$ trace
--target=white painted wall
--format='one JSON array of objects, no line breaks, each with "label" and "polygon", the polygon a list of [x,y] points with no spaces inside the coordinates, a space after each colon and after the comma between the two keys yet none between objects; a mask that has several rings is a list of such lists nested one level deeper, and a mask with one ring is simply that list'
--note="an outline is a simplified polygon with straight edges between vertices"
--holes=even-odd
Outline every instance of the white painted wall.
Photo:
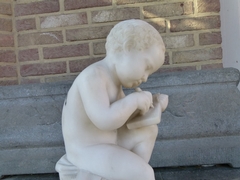
[{"label": "white painted wall", "polygon": [[[226,67],[232,67],[236,68],[240,70],[240,0],[220,0],[221,9],[220,13],[221,17],[221,28],[222,38],[223,58],[223,66]],[[238,87],[240,90],[240,85]]]},{"label": "white painted wall", "polygon": [[223,43],[222,41],[223,53],[223,63],[224,67],[234,67],[240,69],[240,0],[220,0],[221,4],[221,13],[220,11],[221,17],[221,27],[222,35]]},{"label": "white painted wall", "polygon": [[[221,5],[221,9],[220,13],[221,17],[221,26],[222,38],[223,58],[223,67],[232,67],[236,68],[240,70],[240,0],[220,0]],[[240,85],[238,87],[240,90]]]}]

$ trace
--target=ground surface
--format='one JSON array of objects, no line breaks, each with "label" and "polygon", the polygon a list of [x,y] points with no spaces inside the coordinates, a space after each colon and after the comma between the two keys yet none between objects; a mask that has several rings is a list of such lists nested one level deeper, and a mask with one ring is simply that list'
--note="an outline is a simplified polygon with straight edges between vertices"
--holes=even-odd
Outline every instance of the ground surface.
[{"label": "ground surface", "polygon": [[[157,180],[240,180],[240,167],[239,169],[233,168],[226,166],[216,166],[212,167],[192,167],[172,168],[163,168],[155,169],[156,179]],[[0,179],[5,180],[59,180],[58,175],[59,174],[45,174],[41,175],[37,174],[39,175],[28,175],[10,176],[6,176]]]}]

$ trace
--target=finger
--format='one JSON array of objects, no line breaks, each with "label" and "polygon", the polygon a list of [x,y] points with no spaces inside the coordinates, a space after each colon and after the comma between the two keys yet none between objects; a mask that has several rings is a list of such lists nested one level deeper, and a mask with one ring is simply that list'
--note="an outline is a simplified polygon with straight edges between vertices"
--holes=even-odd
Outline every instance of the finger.
[{"label": "finger", "polygon": [[161,93],[160,99],[160,103],[162,107],[162,111],[164,111],[166,108],[168,104],[169,98],[168,100],[168,95],[162,94]]},{"label": "finger", "polygon": [[144,91],[147,96],[149,99],[150,107],[153,108],[154,108],[153,101],[153,97],[152,93],[148,91]]},{"label": "finger", "polygon": [[154,94],[153,97],[153,102],[160,102],[160,93],[156,93],[158,94]]},{"label": "finger", "polygon": [[146,102],[141,111],[140,114],[143,115],[147,112],[148,112],[148,111],[150,107],[150,103],[148,102]]}]

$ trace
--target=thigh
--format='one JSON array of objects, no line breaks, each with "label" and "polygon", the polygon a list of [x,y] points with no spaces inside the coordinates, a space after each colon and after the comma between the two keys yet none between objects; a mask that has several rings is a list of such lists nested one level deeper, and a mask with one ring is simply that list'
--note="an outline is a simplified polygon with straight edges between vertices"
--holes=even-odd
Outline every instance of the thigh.
[{"label": "thigh", "polygon": [[135,154],[121,147],[112,144],[102,144],[98,145],[94,145],[86,147],[81,149],[78,154],[69,158],[71,162],[79,168],[108,179],[115,180],[113,179],[130,180],[146,180],[146,179],[150,180],[154,180],[154,174],[152,168],[141,158]]}]

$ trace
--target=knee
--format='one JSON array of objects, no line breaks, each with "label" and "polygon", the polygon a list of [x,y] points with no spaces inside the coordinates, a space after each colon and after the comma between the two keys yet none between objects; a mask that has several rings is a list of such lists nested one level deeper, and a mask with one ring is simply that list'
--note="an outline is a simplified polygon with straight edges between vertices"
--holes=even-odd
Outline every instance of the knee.
[{"label": "knee", "polygon": [[149,139],[156,139],[156,138],[158,134],[158,126],[156,125],[152,125],[147,127],[145,138],[146,137]]},{"label": "knee", "polygon": [[147,168],[143,171],[142,170],[143,175],[142,173],[142,179],[145,180],[155,180],[154,172],[152,167],[149,165],[147,166],[149,167],[145,167]]}]

